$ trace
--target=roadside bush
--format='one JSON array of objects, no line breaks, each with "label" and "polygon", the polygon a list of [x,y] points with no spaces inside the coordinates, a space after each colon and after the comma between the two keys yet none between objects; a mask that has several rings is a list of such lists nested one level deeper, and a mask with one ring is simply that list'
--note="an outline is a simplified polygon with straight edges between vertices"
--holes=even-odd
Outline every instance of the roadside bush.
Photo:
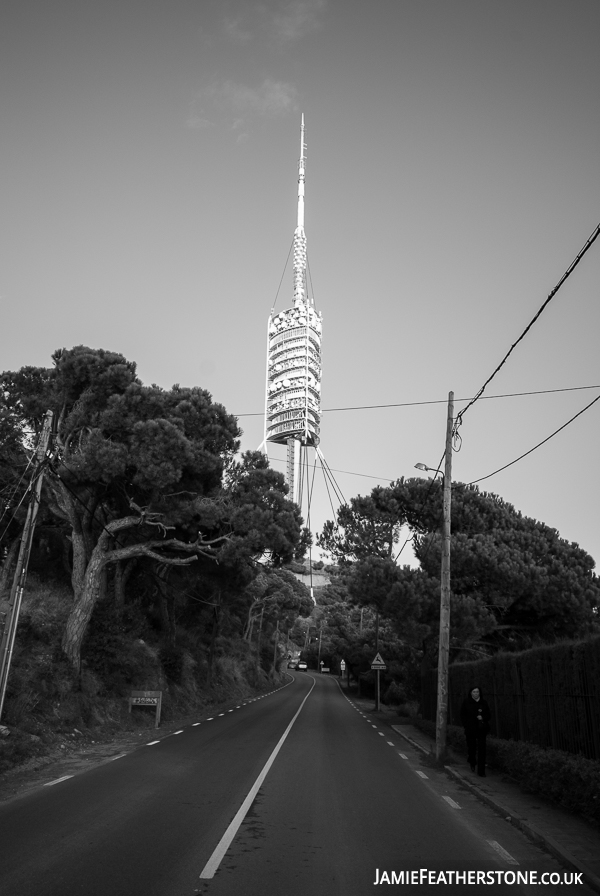
[{"label": "roadside bush", "polygon": [[407,698],[404,688],[397,681],[392,681],[383,694],[382,701],[385,705],[400,705],[405,703]]},{"label": "roadside bush", "polygon": [[[517,782],[524,792],[538,794],[595,824],[600,826],[600,763],[572,753],[545,748],[526,742],[487,737],[487,759],[491,767],[508,775]],[[458,726],[447,726],[447,743],[456,751],[466,755],[466,743],[463,729]],[[414,718],[413,724],[431,737],[435,737],[435,722]]]},{"label": "roadside bush", "polygon": [[163,645],[159,650],[159,658],[166,676],[170,681],[176,684],[181,684],[184,667],[184,651],[181,647],[172,645]]},{"label": "roadside bush", "polygon": [[520,741],[508,741],[492,738],[493,743],[494,765],[498,764],[501,768],[518,781],[522,789],[526,792],[540,794],[573,812],[578,813],[600,825],[600,763],[568,752],[541,748],[536,745]]},{"label": "roadside bush", "polygon": [[84,642],[82,654],[84,664],[96,674],[107,691],[124,692],[135,676],[136,664],[131,649],[131,637],[126,631],[125,625],[116,610],[113,602],[106,598],[96,603]]}]

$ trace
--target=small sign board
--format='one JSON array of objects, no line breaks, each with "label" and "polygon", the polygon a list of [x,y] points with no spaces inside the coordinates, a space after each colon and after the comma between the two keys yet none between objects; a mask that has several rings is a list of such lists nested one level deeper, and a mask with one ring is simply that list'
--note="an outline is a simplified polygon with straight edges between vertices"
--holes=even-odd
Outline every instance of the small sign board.
[{"label": "small sign board", "polygon": [[340,663],[340,667],[341,671],[344,671],[346,668],[346,664],[344,660],[341,660]]},{"label": "small sign board", "polygon": [[155,727],[158,728],[160,723],[162,696],[162,691],[154,691],[134,690],[130,692],[129,705],[129,712],[131,713],[132,705],[137,707],[144,706],[156,709],[156,720]]},{"label": "small sign board", "polygon": [[371,669],[378,670],[383,670],[387,668],[387,667],[379,651],[376,656],[371,663]]}]

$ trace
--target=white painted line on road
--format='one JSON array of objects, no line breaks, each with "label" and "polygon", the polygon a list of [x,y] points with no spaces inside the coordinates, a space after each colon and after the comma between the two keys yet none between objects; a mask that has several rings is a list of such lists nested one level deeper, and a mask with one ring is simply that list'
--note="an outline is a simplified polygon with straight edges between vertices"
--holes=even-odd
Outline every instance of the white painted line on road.
[{"label": "white painted line on road", "polygon": [[515,865],[519,865],[519,862],[513,857],[496,841],[487,841],[505,861],[509,864]]},{"label": "white painted line on road", "polygon": [[146,744],[147,746],[154,745],[160,742],[159,740],[155,740]]},{"label": "white painted line on road", "polygon": [[455,802],[451,797],[447,796],[443,796],[443,798],[452,808],[459,809],[461,808],[458,803]]},{"label": "white painted line on road", "polygon": [[406,760],[408,759],[407,755],[404,754],[399,752],[398,755],[402,758]]},{"label": "white painted line on road", "polygon": [[73,777],[73,775],[66,775],[62,777],[50,782],[48,782],[43,786],[52,786],[63,781]]},{"label": "white painted line on road", "polygon": [[116,756],[112,757],[111,757],[109,761],[114,761],[118,759],[122,758],[127,755],[127,753],[123,753]]},{"label": "white painted line on road", "polygon": [[200,874],[200,879],[211,879],[218,869],[221,862],[238,831],[269,771],[298,716],[302,710],[316,683],[313,678],[313,685],[285,730],[255,782],[224,834],[210,858]]},{"label": "white painted line on road", "polygon": [[199,722],[197,723],[193,723],[192,727],[195,727],[200,725],[201,723]]},{"label": "white painted line on road", "polygon": [[183,730],[179,730],[175,732],[174,731],[173,736],[183,733]]},{"label": "white painted line on road", "polygon": [[386,735],[382,732],[378,732],[379,736],[384,736]]},{"label": "white painted line on road", "polygon": [[232,712],[235,710],[231,709],[229,710],[228,711],[228,712]]},{"label": "white painted line on road", "polygon": [[223,717],[225,715],[224,713],[220,713],[219,716],[219,717]]},{"label": "white painted line on road", "polygon": [[416,770],[417,775],[425,779],[429,778],[428,777],[425,773],[419,770]]},{"label": "white painted line on road", "polygon": [[372,727],[376,729],[377,727],[376,725],[372,724]]},{"label": "white painted line on road", "polygon": [[206,720],[207,721],[215,720],[214,719],[214,717],[211,717]]},{"label": "white painted line on road", "polygon": [[392,742],[389,742],[388,740],[387,744],[391,746],[395,746],[396,745]]}]

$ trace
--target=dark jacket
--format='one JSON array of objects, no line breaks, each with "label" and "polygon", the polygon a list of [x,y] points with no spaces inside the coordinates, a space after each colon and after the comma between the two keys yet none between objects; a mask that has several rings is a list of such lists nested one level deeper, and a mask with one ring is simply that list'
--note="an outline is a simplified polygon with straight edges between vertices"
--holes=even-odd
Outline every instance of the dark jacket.
[{"label": "dark jacket", "polygon": [[465,699],[461,707],[461,722],[465,730],[465,733],[469,735],[487,734],[489,730],[489,725],[491,713],[488,705],[480,690],[480,699],[476,702],[471,696],[471,692]]}]

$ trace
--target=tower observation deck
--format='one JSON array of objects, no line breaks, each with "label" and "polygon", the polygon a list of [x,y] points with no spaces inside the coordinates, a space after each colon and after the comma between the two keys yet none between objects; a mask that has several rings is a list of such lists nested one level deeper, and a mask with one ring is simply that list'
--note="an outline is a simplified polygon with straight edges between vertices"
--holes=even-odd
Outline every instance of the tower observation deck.
[{"label": "tower observation deck", "polygon": [[322,315],[314,309],[314,300],[308,295],[306,238],[304,227],[304,209],[306,154],[304,116],[302,116],[300,156],[298,167],[298,199],[297,222],[293,243],[293,305],[277,314],[272,311],[268,321],[267,371],[266,384],[265,441],[288,445],[288,483],[292,500],[297,499],[299,453],[301,447],[317,447],[320,439],[321,397],[321,349]]}]

